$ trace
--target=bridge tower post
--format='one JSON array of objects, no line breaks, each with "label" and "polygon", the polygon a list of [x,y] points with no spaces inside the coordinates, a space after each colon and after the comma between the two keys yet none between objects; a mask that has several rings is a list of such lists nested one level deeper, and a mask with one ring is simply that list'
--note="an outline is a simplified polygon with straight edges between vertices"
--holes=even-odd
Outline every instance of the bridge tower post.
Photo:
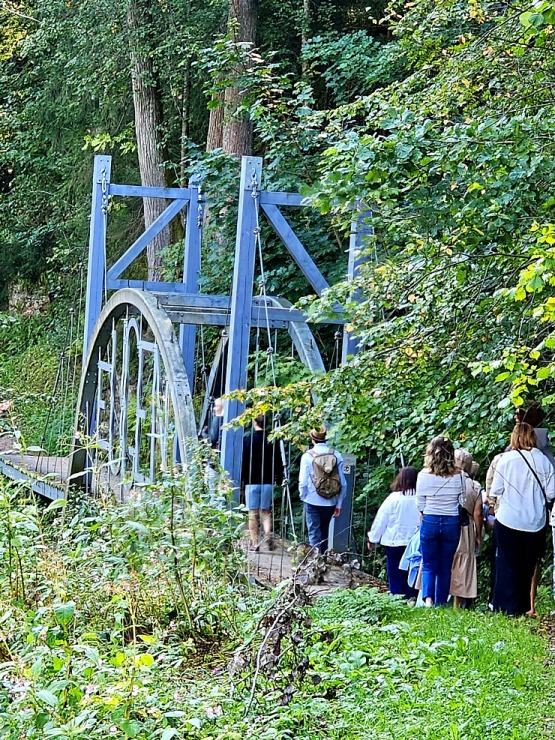
[{"label": "bridge tower post", "polygon": [[83,360],[84,365],[87,355],[91,337],[102,308],[104,293],[106,289],[105,279],[106,271],[106,241],[108,210],[108,194],[110,182],[112,157],[101,155],[94,158],[92,193],[92,201],[89,236],[87,283],[86,301],[84,327]]},{"label": "bridge tower post", "polygon": [[[351,223],[351,231],[350,235],[347,279],[351,281],[358,276],[361,264],[366,260],[362,253],[365,247],[365,242],[366,238],[374,233],[370,221],[372,214],[362,203],[357,203],[357,207],[356,214]],[[343,365],[347,360],[347,357],[355,354],[360,350],[359,341],[344,329],[343,335],[342,354],[341,361]],[[351,301],[356,301],[359,294],[355,291],[351,296]]]},{"label": "bridge tower post", "polygon": [[[256,244],[256,230],[258,226],[258,214],[262,167],[262,158],[254,157],[242,157],[235,256],[232,291],[225,390],[226,394],[238,389],[245,389],[247,382],[247,368],[251,322]],[[222,435],[221,460],[223,468],[229,473],[234,489],[234,498],[238,502],[242,454],[243,427],[236,429],[224,429]],[[238,401],[227,399],[224,406],[224,425],[236,417],[244,410],[244,405]]]},{"label": "bridge tower post", "polygon": [[[195,179],[191,179],[189,186],[191,195],[187,208],[184,251],[183,280],[187,294],[199,294],[199,280],[201,265],[202,211],[201,213],[199,182]],[[185,368],[188,377],[192,386],[195,376],[195,356],[196,326],[192,324],[181,324],[179,330],[179,340]]]}]

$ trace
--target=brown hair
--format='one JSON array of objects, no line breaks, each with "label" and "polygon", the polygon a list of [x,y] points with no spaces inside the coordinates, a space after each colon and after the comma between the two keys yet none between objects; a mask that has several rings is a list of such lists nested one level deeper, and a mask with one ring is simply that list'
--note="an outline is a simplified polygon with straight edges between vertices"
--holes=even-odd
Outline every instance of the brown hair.
[{"label": "brown hair", "polygon": [[453,443],[447,438],[443,436],[437,436],[431,440],[427,447],[424,461],[425,467],[429,469],[431,473],[443,477],[452,477],[457,471],[455,464]]},{"label": "brown hair", "polygon": [[529,450],[537,446],[537,440],[535,432],[531,425],[525,422],[521,422],[516,424],[512,432],[510,442],[511,448],[515,450],[520,449]]},{"label": "brown hair", "polygon": [[533,401],[527,410],[525,410],[521,407],[516,410],[515,415],[516,423],[521,423],[523,422],[528,424],[534,428],[540,426],[546,416],[538,401]]},{"label": "brown hair", "polygon": [[402,468],[390,486],[391,491],[404,493],[407,491],[414,491],[416,488],[416,483],[418,472],[415,467],[410,466]]}]

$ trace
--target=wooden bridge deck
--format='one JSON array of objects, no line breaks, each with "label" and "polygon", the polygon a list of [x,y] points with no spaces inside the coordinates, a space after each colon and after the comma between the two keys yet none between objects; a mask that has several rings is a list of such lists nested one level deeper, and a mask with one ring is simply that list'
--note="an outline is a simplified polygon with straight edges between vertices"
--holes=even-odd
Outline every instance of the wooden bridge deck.
[{"label": "wooden bridge deck", "polygon": [[0,436],[0,473],[15,481],[28,481],[35,492],[52,500],[64,498],[65,494],[66,481],[68,474],[68,458],[56,457],[34,454],[28,454],[15,449],[16,439],[8,435]]},{"label": "wooden bridge deck", "polygon": [[[69,457],[57,457],[37,453],[31,454],[14,449],[15,438],[5,435],[0,438],[0,472],[14,480],[27,480],[35,492],[51,500],[65,497],[69,470]],[[124,495],[122,491],[123,487],[121,477],[112,474],[108,467],[103,467],[98,475],[93,476],[94,480],[92,485],[93,493],[100,489],[113,491],[118,501],[123,500]],[[125,492],[129,492],[130,487],[126,486]]]}]

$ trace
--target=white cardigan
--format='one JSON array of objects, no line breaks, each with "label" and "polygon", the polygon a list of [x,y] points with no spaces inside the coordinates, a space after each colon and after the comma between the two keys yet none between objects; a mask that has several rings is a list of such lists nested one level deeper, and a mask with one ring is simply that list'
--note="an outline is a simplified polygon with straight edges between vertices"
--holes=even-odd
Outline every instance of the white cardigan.
[{"label": "white cardigan", "polygon": [[378,511],[368,536],[370,542],[392,547],[406,546],[419,527],[419,514],[416,504],[416,496],[399,492],[393,492],[383,502]]}]

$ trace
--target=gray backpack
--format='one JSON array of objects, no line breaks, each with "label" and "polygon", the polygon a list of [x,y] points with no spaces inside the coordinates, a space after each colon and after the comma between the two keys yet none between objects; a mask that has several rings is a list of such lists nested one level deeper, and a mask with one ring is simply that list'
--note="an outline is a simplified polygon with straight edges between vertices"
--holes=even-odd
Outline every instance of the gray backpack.
[{"label": "gray backpack", "polygon": [[312,449],[309,452],[312,458],[312,480],[316,491],[323,499],[331,499],[337,496],[340,492],[342,486],[338,466],[338,460],[332,448],[325,452],[318,452]]}]

